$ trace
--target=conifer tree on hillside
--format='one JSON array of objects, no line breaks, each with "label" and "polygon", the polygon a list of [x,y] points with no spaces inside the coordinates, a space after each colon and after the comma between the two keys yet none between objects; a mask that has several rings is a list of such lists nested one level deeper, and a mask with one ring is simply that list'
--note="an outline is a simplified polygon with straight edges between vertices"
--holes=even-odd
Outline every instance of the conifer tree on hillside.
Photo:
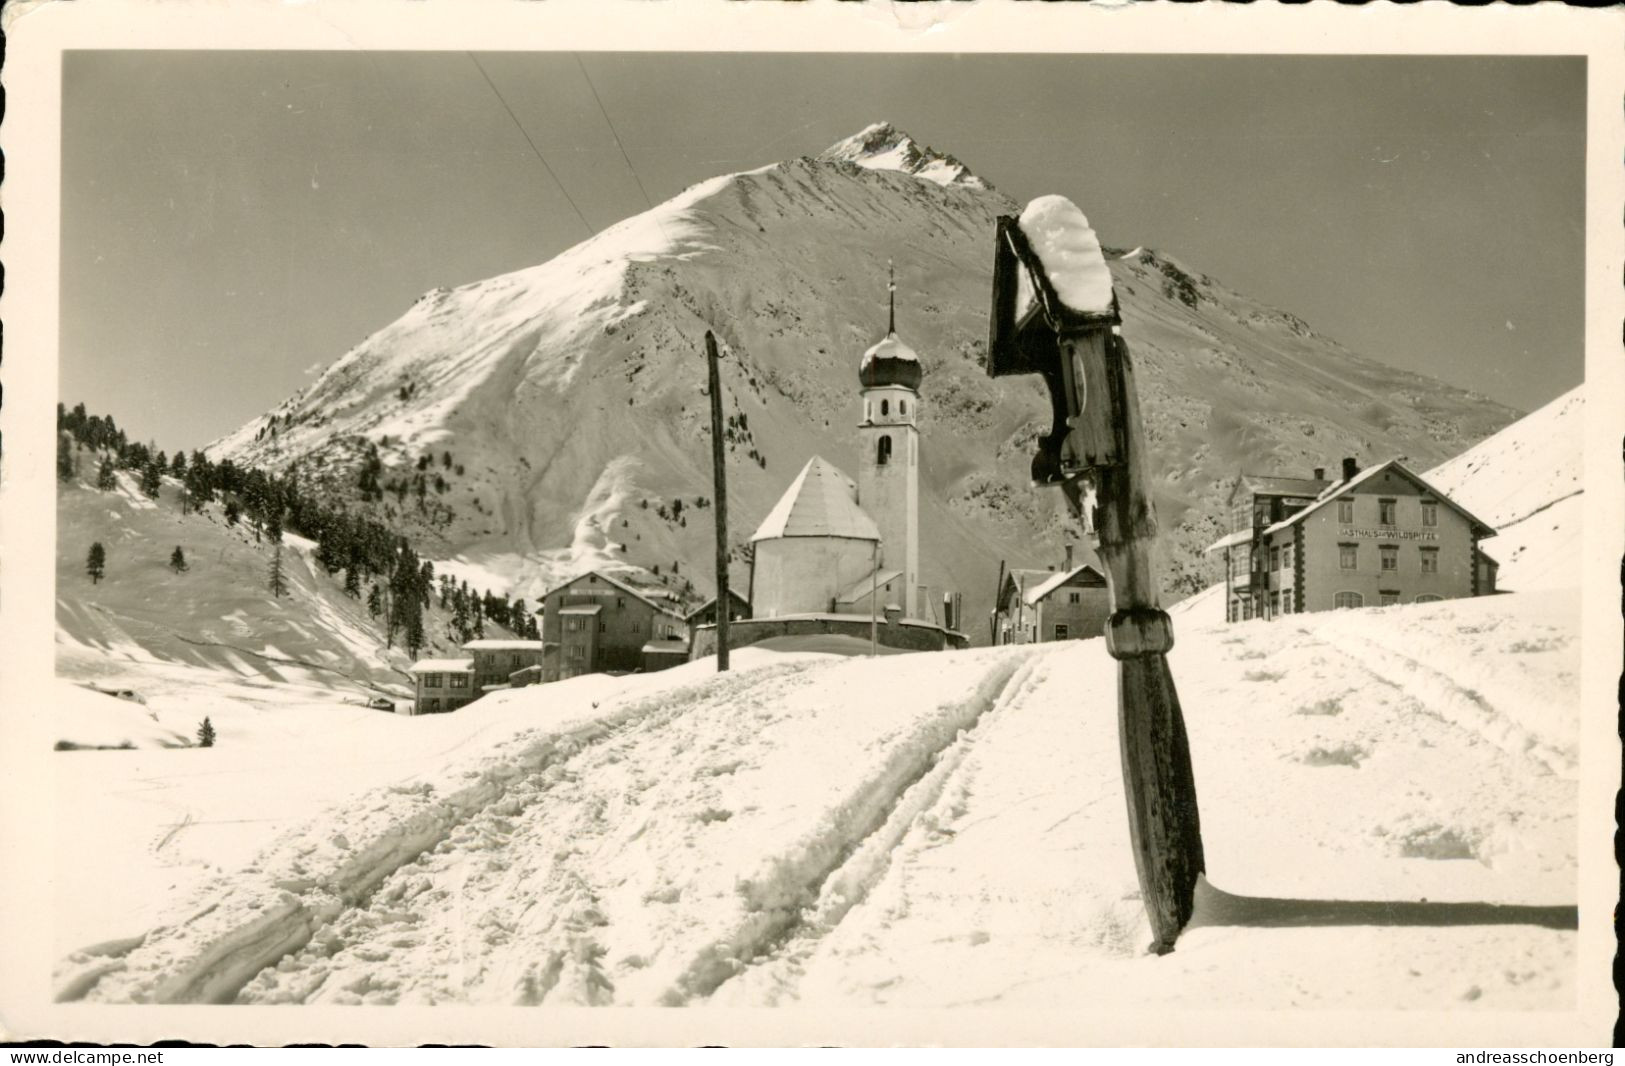
[{"label": "conifer tree on hillside", "polygon": [[182,546],[177,545],[171,555],[169,565],[172,570],[177,573],[181,573],[187,571],[189,567],[186,561]]},{"label": "conifer tree on hillside", "polygon": [[142,466],[140,484],[142,492],[150,498],[156,499],[160,496],[161,478],[160,469],[156,463],[150,461]]},{"label": "conifer tree on hillside", "polygon": [[57,452],[57,473],[60,480],[70,481],[76,476],[76,466],[73,453],[73,441],[70,435],[64,434],[59,434]]},{"label": "conifer tree on hillside", "polygon": [[102,491],[113,491],[117,486],[116,472],[111,457],[104,457],[99,468],[96,481],[96,488]]},{"label": "conifer tree on hillside", "polygon": [[383,612],[383,594],[379,585],[374,583],[370,588],[367,600],[367,607],[370,615],[375,618]]},{"label": "conifer tree on hillside", "polygon": [[225,506],[225,519],[229,527],[235,527],[239,520],[241,513],[241,508],[235,497],[228,500]]},{"label": "conifer tree on hillside", "polygon": [[274,548],[270,564],[269,579],[269,588],[275,598],[288,594],[283,572],[281,545],[277,544]]},{"label": "conifer tree on hillside", "polygon": [[86,565],[87,573],[92,579],[93,584],[99,583],[105,572],[106,552],[101,542],[97,541],[92,544],[88,552]]},{"label": "conifer tree on hillside", "polygon": [[216,732],[209,717],[205,716],[197,732],[198,747],[213,747],[216,739]]},{"label": "conifer tree on hillside", "polygon": [[345,594],[360,599],[360,573],[358,567],[353,563],[345,569],[344,590]]},{"label": "conifer tree on hillside", "polygon": [[181,478],[185,475],[187,468],[187,458],[184,450],[177,450],[170,463],[170,473],[177,478]]}]

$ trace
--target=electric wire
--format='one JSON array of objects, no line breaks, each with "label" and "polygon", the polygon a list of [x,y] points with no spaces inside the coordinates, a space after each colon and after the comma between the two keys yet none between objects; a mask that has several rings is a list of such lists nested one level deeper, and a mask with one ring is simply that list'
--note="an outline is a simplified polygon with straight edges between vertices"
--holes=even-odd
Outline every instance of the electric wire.
[{"label": "electric wire", "polygon": [[529,134],[519,120],[474,53],[466,52],[470,59],[502,106],[553,182],[570,205],[590,237],[596,232],[570,195],[567,189],[548,163]]}]

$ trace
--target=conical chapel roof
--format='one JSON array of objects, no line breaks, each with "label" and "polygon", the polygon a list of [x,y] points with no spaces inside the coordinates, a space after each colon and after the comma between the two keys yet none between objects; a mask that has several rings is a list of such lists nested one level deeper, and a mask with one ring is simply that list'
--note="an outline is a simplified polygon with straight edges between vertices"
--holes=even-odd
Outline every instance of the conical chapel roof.
[{"label": "conical chapel roof", "polygon": [[752,542],[783,537],[837,537],[879,541],[879,532],[873,521],[857,504],[855,484],[838,469],[820,457],[814,456],[803,468],[751,538]]}]

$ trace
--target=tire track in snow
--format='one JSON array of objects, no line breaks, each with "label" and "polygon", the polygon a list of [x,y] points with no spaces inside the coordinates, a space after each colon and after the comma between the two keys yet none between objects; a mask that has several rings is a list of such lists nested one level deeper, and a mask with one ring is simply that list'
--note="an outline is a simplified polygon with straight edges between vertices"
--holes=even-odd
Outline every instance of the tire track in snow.
[{"label": "tire track in snow", "polygon": [[[1481,738],[1509,755],[1530,760],[1543,772],[1571,781],[1577,776],[1577,762],[1574,754],[1545,742],[1509,718],[1475,690],[1448,674],[1380,641],[1345,631],[1338,631],[1336,644],[1323,641],[1324,646],[1340,653],[1378,681],[1396,687],[1404,698],[1429,711],[1447,724]],[[1395,667],[1401,668],[1397,681]]]},{"label": "tire track in snow", "polygon": [[1031,682],[1035,668],[1032,659],[1007,658],[998,662],[984,677],[973,694],[935,726],[948,725],[948,731],[927,745],[899,744],[899,755],[880,776],[867,781],[845,807],[857,813],[844,829],[815,843],[808,854],[783,856],[776,867],[790,876],[775,884],[742,887],[748,895],[755,886],[758,908],[729,935],[701,951],[660,999],[663,1005],[680,1006],[708,998],[746,966],[792,959],[806,952],[841,921],[888,869],[890,855],[919,814],[939,797],[946,782],[959,767],[981,723],[1014,701]]},{"label": "tire track in snow", "polygon": [[[764,668],[641,696],[632,694],[594,719],[526,743],[517,755],[481,770],[472,784],[394,823],[325,876],[250,887],[229,910],[228,927],[204,934],[190,928],[191,922],[151,931],[143,947],[132,954],[110,990],[98,980],[85,985],[83,974],[69,973],[58,994],[74,991],[74,997],[172,1004],[233,1002],[254,977],[301,951],[343,915],[366,909],[382,885],[399,871],[445,841],[455,830],[586,750],[640,724],[664,724],[705,704],[704,695],[747,689],[768,679],[800,673],[815,664],[802,662]],[[265,906],[263,889],[280,890],[271,906]]]}]

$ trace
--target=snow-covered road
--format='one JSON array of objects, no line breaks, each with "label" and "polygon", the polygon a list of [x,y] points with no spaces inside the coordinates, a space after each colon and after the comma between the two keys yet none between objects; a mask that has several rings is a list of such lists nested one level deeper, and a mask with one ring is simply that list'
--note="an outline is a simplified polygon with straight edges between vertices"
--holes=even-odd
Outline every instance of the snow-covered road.
[{"label": "snow-covered road", "polygon": [[1560,1006],[1572,999],[1574,950],[1576,597],[1569,591],[1221,626],[1185,623],[1172,661],[1189,722],[1212,883],[1175,954],[1153,959],[1127,841],[1116,740],[1114,668],[1099,641],[872,659],[746,651],[728,676],[697,662],[664,674],[517,690],[466,709],[511,723],[453,761],[351,799],[183,898],[143,941],[65,957],[57,988],[96,1000],[304,1003],[1055,1005],[1077,1002],[1273,1007]]}]

